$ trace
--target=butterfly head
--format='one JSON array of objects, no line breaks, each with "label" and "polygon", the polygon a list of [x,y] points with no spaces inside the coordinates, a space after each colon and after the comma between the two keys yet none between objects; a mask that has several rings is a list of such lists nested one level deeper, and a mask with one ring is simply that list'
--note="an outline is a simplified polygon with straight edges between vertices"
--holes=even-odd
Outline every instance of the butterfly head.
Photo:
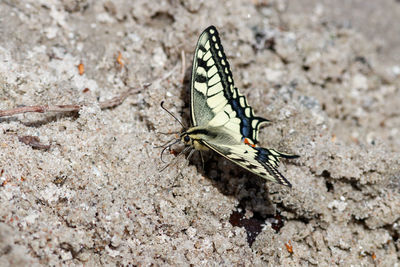
[{"label": "butterfly head", "polygon": [[186,146],[190,146],[196,149],[197,150],[208,150],[208,147],[204,145],[205,144],[201,141],[204,140],[204,136],[198,133],[200,131],[194,127],[192,128],[187,129],[189,130],[184,130],[181,132],[180,139]]},{"label": "butterfly head", "polygon": [[181,141],[186,145],[190,145],[193,146],[193,141],[189,134],[184,130],[183,130],[180,136]]}]

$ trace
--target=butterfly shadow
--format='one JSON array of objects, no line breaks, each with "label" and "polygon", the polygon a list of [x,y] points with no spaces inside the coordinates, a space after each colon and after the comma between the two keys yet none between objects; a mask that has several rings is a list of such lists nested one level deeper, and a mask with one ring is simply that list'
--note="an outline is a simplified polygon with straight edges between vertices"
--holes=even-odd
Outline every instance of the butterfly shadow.
[{"label": "butterfly shadow", "polygon": [[230,220],[231,225],[245,228],[247,235],[247,243],[251,246],[262,229],[264,225],[269,224],[277,233],[283,226],[284,222],[279,210],[279,206],[272,202],[268,187],[268,182],[261,178],[247,171],[210,151],[205,153],[202,152],[204,160],[204,166],[199,157],[194,157],[190,160],[190,164],[196,165],[198,172],[212,182],[212,185],[216,187],[220,193],[226,196],[238,199],[238,205],[231,211]]}]

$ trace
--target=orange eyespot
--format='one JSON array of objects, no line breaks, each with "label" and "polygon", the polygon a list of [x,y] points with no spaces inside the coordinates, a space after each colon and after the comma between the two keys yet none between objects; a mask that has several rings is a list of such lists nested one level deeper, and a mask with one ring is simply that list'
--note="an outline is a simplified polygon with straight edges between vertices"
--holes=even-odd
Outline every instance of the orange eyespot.
[{"label": "orange eyespot", "polygon": [[248,138],[244,138],[244,142],[245,144],[250,146],[254,148],[256,146],[250,142]]}]

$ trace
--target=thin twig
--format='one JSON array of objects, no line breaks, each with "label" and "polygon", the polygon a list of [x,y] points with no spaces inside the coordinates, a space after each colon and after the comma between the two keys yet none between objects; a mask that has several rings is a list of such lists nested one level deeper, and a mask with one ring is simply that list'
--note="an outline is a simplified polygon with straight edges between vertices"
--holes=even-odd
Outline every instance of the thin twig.
[{"label": "thin twig", "polygon": [[39,137],[35,136],[31,136],[27,135],[29,136],[19,136],[18,139],[21,142],[32,147],[32,148],[37,149],[47,150],[50,149],[50,145],[45,145],[41,143]]},{"label": "thin twig", "polygon": [[99,105],[101,109],[105,109],[117,106],[119,105],[130,95],[148,87],[152,84],[150,83],[145,83],[142,88],[132,88],[128,90],[120,95],[109,100],[104,101],[99,103]]},{"label": "thin twig", "polygon": [[[5,110],[0,110],[0,117],[12,116],[13,115],[26,113],[33,112],[41,113],[56,112],[76,112],[80,110],[84,105],[80,104],[72,104],[70,105],[45,105],[29,106],[21,107]],[[103,109],[111,108],[119,105],[130,95],[141,90],[142,89],[146,88],[152,84],[148,83],[141,88],[132,88],[128,90],[120,95],[109,100],[104,101],[99,103],[100,108]]]}]

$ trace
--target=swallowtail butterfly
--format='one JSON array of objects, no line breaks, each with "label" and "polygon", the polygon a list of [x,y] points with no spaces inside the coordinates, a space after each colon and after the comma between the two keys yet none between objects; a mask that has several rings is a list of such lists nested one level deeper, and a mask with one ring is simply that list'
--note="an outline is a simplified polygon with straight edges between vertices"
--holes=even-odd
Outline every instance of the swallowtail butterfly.
[{"label": "swallowtail butterfly", "polygon": [[188,147],[192,147],[198,150],[212,150],[240,166],[261,177],[287,186],[291,186],[290,182],[277,170],[280,158],[295,158],[299,156],[282,153],[274,149],[268,149],[257,146],[259,127],[269,121],[263,118],[255,116],[253,110],[248,104],[246,99],[234,85],[232,74],[219,37],[218,30],[213,26],[209,26],[199,37],[194,55],[191,80],[191,128],[183,130],[180,135],[180,140]]}]

